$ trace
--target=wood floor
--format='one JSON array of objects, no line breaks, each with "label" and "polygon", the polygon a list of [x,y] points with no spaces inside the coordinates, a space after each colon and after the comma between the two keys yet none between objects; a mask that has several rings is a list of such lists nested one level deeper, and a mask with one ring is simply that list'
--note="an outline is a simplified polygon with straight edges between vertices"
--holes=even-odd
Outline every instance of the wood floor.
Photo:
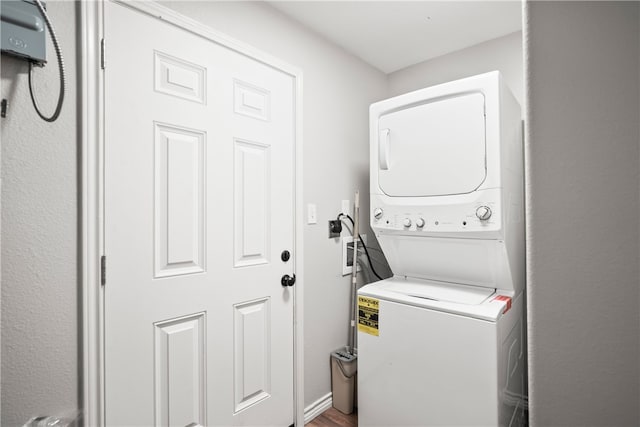
[{"label": "wood floor", "polygon": [[357,427],[357,413],[355,412],[349,415],[346,415],[331,407],[306,425],[306,427]]},{"label": "wood floor", "polygon": [[[349,415],[345,415],[332,407],[305,425],[305,427],[357,427],[358,423],[357,411]],[[528,410],[525,410],[523,414],[524,416],[519,424],[518,420],[512,425],[520,425],[524,427],[529,427]]]}]

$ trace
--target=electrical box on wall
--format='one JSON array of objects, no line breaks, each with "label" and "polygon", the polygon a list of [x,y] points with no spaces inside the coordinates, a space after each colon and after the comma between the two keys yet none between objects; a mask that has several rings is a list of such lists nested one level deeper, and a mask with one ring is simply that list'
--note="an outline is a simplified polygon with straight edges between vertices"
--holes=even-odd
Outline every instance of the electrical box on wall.
[{"label": "electrical box on wall", "polygon": [[0,26],[1,40],[1,49],[2,53],[28,60],[41,65],[46,63],[46,50],[45,23],[35,3],[28,0],[4,0],[0,2],[0,16],[2,21]]},{"label": "electrical box on wall", "polygon": [[[342,275],[344,276],[352,274],[353,262],[353,236],[347,236],[342,238],[342,244],[343,248],[342,257]],[[359,252],[362,244],[366,244],[366,235],[361,235],[363,241],[358,243]],[[362,266],[358,265],[357,271],[360,272]]]}]

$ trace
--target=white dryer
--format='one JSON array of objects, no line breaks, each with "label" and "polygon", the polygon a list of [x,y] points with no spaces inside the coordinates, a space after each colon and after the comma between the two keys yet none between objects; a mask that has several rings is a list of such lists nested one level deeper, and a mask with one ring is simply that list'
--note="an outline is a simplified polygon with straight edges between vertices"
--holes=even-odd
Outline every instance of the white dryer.
[{"label": "white dryer", "polygon": [[497,71],[409,93],[373,104],[370,110],[371,160],[371,226],[394,274],[392,278],[362,287],[358,293],[358,406],[360,426],[422,426],[459,425],[482,426],[515,425],[522,420],[524,324],[522,295],[525,281],[524,253],[523,165],[520,108]]}]

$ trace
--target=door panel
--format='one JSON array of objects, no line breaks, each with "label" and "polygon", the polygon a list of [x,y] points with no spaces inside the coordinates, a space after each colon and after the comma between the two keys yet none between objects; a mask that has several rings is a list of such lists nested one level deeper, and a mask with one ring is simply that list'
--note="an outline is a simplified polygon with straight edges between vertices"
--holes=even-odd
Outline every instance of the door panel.
[{"label": "door panel", "polygon": [[235,139],[234,146],[234,249],[235,253],[234,266],[241,267],[268,263],[270,256],[269,252],[271,220],[268,209],[270,202],[269,182],[271,174],[271,162],[269,145]]},{"label": "door panel", "polygon": [[158,51],[154,53],[154,65],[155,73],[154,90],[160,92],[205,104],[206,84],[207,70],[200,65],[191,63]]},{"label": "door panel", "polygon": [[200,424],[206,425],[206,372],[205,368],[206,358],[206,340],[205,335],[206,313],[198,313],[191,316],[162,322],[158,322],[154,325],[155,335],[155,348],[154,357],[155,373],[154,377],[155,389],[155,408],[156,423],[160,425],[185,426],[195,421]]},{"label": "door panel", "polygon": [[235,414],[268,397],[271,392],[271,373],[269,368],[271,352],[270,300],[267,298],[234,305],[234,374]]},{"label": "door panel", "polygon": [[205,193],[205,150],[206,136],[204,132],[185,129],[170,125],[155,123],[154,142],[154,187],[155,191],[154,210],[154,220],[156,227],[154,239],[156,260],[155,267],[155,278],[184,274],[204,272],[205,250]]},{"label": "door panel", "polygon": [[291,76],[192,33],[122,5],[105,2],[105,43],[108,51],[105,72],[105,250],[108,260],[108,281],[105,287],[105,406],[107,425],[182,426],[195,422],[204,425],[290,425],[293,421],[293,288],[281,287],[280,276],[293,273],[293,259],[286,264],[273,254],[293,249],[294,229],[294,82]]}]

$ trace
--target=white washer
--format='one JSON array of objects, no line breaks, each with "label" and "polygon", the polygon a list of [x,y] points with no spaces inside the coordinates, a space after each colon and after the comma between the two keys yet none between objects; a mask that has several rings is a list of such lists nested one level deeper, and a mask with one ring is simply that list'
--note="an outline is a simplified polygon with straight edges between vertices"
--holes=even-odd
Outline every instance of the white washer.
[{"label": "white washer", "polygon": [[497,71],[412,92],[373,104],[370,110],[371,153],[370,158],[371,226],[394,274],[392,278],[363,287],[358,292],[358,406],[360,426],[438,426],[442,425],[495,426],[519,425],[522,421],[524,331],[523,292],[525,282],[524,251],[523,165],[520,108]]},{"label": "white washer", "polygon": [[358,409],[360,426],[477,426],[517,425],[524,417],[520,401],[523,391],[522,367],[524,350],[523,346],[522,297],[518,297],[507,312],[507,302],[497,299],[495,290],[483,288],[467,289],[462,285],[440,284],[400,278],[394,278],[363,287],[359,293],[360,297],[379,301],[377,335],[360,332],[358,346]]}]

